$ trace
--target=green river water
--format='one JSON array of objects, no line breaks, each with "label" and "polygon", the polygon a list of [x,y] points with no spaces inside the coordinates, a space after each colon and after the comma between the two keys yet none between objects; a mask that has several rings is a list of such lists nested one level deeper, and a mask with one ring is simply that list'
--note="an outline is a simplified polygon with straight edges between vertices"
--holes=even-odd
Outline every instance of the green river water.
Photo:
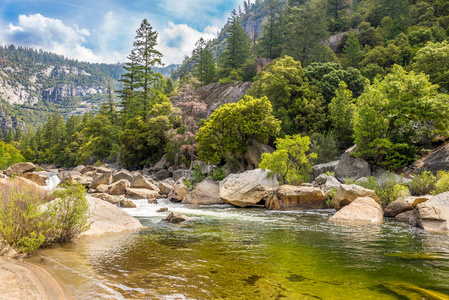
[{"label": "green river water", "polygon": [[195,221],[175,225],[161,223],[161,219],[169,213],[155,213],[162,206],[138,202],[138,208],[126,210],[137,217],[148,228],[139,232],[129,232],[82,238],[75,242],[58,247],[40,250],[35,260],[49,268],[67,284],[77,299],[353,299],[449,299],[449,239],[447,235],[427,233],[406,224],[388,221],[381,225],[360,225],[338,224],[328,220],[334,211],[273,212],[261,208],[241,209],[224,206],[208,207],[195,210],[178,205],[169,205],[170,210],[196,217]]}]

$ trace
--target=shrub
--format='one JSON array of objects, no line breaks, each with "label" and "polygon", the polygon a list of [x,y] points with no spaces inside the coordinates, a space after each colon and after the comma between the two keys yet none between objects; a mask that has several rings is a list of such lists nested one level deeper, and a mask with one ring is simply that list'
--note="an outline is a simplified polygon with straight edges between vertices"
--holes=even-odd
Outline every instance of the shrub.
[{"label": "shrub", "polygon": [[374,190],[376,194],[381,201],[383,207],[387,206],[398,198],[407,196],[409,193],[408,187],[404,184],[400,183],[394,175],[390,174],[385,174],[378,178],[372,176],[368,177],[366,181],[358,182],[359,185],[365,188],[369,189]]},{"label": "shrub", "polygon": [[261,162],[259,165],[260,169],[269,170],[271,174],[276,174],[280,180],[284,183],[294,184],[301,181],[303,182],[307,182],[309,178],[309,174],[311,170],[310,160],[317,159],[317,154],[310,151],[309,147],[310,145],[310,140],[308,136],[303,137],[299,134],[292,136],[287,136],[284,138],[278,138],[275,143],[277,149],[272,153],[263,153]]},{"label": "shrub", "polygon": [[6,241],[20,252],[32,253],[42,245],[58,242],[68,241],[89,227],[87,220],[87,211],[88,209],[84,188],[80,186],[69,186],[67,189],[56,192],[54,196],[60,197],[58,200],[48,203],[53,197],[48,195],[41,190],[31,185],[26,184],[16,178],[9,183],[4,185],[0,191],[0,234]]},{"label": "shrub", "polygon": [[438,171],[437,176],[437,181],[435,184],[435,189],[432,193],[435,195],[449,191],[449,172],[447,171]]},{"label": "shrub", "polygon": [[19,150],[18,150],[13,146],[0,141],[0,170],[6,169],[7,168],[14,164],[25,161],[24,157],[21,154]]},{"label": "shrub", "polygon": [[422,195],[429,194],[434,190],[435,190],[436,179],[434,175],[429,171],[422,171],[422,172],[415,174],[414,178],[412,180],[409,184],[409,186],[411,194],[417,196]]},{"label": "shrub", "polygon": [[337,157],[338,152],[338,148],[336,136],[333,132],[330,132],[326,134],[321,133],[317,133],[313,134],[310,138],[310,151],[317,154],[317,158],[310,161],[314,164],[326,163],[333,160]]},{"label": "shrub", "polygon": [[216,181],[221,180],[223,180],[226,176],[224,172],[223,167],[218,167],[218,168],[214,170],[211,176],[212,180]]},{"label": "shrub", "polygon": [[53,192],[53,196],[58,199],[49,204],[49,206],[46,212],[55,225],[48,231],[46,242],[49,243],[56,243],[67,242],[76,237],[81,233],[90,227],[89,218],[89,207],[85,196],[86,196],[85,188],[82,185],[68,184],[62,189],[60,189]]}]

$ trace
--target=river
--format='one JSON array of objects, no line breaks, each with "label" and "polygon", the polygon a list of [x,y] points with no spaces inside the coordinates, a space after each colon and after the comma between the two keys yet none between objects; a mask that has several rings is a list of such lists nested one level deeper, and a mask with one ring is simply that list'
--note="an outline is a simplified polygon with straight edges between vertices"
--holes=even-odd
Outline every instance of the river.
[{"label": "river", "polygon": [[[405,224],[387,220],[381,225],[364,224],[352,225],[328,221],[334,210],[282,212],[269,211],[262,208],[241,209],[228,206],[210,206],[199,209],[190,209],[178,204],[150,204],[138,199],[136,209],[125,209],[140,220],[148,228],[139,232],[128,232],[81,238],[72,243],[40,250],[34,259],[50,269],[68,285],[76,299],[348,299],[426,299],[426,295],[433,293],[443,299],[449,299],[449,237],[445,235],[428,233]],[[194,221],[174,225],[160,222],[169,212],[157,214],[156,210],[166,205],[170,211],[177,211],[196,218]]]}]

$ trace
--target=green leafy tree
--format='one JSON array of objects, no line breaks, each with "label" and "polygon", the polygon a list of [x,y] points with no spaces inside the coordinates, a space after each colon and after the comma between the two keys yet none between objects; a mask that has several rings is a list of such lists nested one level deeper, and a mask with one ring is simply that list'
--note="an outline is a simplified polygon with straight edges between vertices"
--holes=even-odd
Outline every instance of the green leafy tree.
[{"label": "green leafy tree", "polygon": [[447,92],[449,91],[449,43],[446,41],[439,43],[434,43],[430,42],[424,47],[418,50],[414,59],[413,69],[419,72],[422,72],[430,76],[431,83],[437,84],[441,87],[442,91]]},{"label": "green leafy tree", "polygon": [[352,92],[347,89],[347,85],[342,81],[339,86],[339,88],[336,92],[336,97],[333,98],[329,104],[329,116],[331,119],[331,126],[335,134],[341,149],[345,149],[349,147],[353,144],[353,134],[354,134],[352,121],[356,107],[355,104],[355,99],[352,98]]},{"label": "green leafy tree", "polygon": [[262,169],[270,170],[273,173],[285,184],[294,184],[303,182],[307,182],[311,168],[310,160],[318,158],[317,157],[316,153],[311,153],[309,148],[310,144],[310,138],[307,136],[303,136],[299,135],[287,136],[284,138],[278,138],[275,143],[276,145],[276,150],[272,153],[266,153],[262,154],[262,160],[259,166]]},{"label": "green leafy tree", "polygon": [[142,116],[137,116],[127,121],[126,125],[123,131],[120,135],[121,148],[120,153],[120,160],[123,166],[127,168],[134,169],[140,168],[148,163],[157,161],[161,157],[166,146],[168,137],[166,132],[172,129],[175,123],[180,123],[180,119],[173,114],[173,107],[169,99],[165,95],[162,95],[153,103],[152,108],[149,112],[149,117],[145,120]]},{"label": "green leafy tree", "polygon": [[350,67],[345,70],[343,68],[340,64],[334,63],[313,63],[304,69],[305,75],[308,79],[311,85],[315,85],[318,89],[318,92],[322,94],[327,104],[335,97],[335,92],[338,88],[341,81],[343,81],[348,85],[348,89],[352,91],[355,97],[359,96],[363,93],[365,85],[367,84],[367,80],[361,75],[360,71],[354,68]]},{"label": "green leafy tree", "polygon": [[341,63],[345,68],[349,67],[358,68],[359,63],[363,60],[364,53],[363,52],[359,42],[357,38],[354,33],[355,32],[351,32],[347,41],[346,42],[345,46],[343,48]]},{"label": "green leafy tree", "polygon": [[229,26],[227,30],[228,35],[226,41],[226,47],[222,54],[220,55],[219,60],[222,76],[226,77],[233,71],[239,70],[243,65],[250,55],[250,41],[248,36],[240,24],[239,18],[235,9],[231,12],[231,16],[229,19]]},{"label": "green leafy tree", "polygon": [[3,170],[14,164],[25,161],[25,159],[20,152],[20,151],[13,146],[0,141],[0,170]]},{"label": "green leafy tree", "polygon": [[397,46],[393,44],[390,44],[385,47],[381,46],[378,46],[368,52],[363,60],[360,64],[362,66],[366,66],[369,64],[376,64],[384,68],[388,68],[396,64],[403,65],[402,58],[402,53],[401,49]]},{"label": "green leafy tree", "polygon": [[272,107],[270,102],[266,97],[260,98],[256,98],[246,95],[236,103],[231,103],[223,105],[215,111],[199,130],[196,138],[198,155],[200,160],[214,164],[219,162],[229,156],[238,158],[238,161],[241,171],[245,171],[244,160],[243,156],[250,144],[256,142],[267,143],[269,138],[278,134],[280,127],[280,121],[276,120],[272,114]]},{"label": "green leafy tree", "polygon": [[125,63],[124,69],[126,71],[119,80],[123,84],[123,88],[119,91],[119,98],[121,99],[119,103],[119,107],[121,108],[120,113],[121,117],[125,124],[131,114],[130,110],[132,107],[131,103],[134,99],[134,92],[136,85],[137,77],[136,73],[137,75],[138,58],[134,50],[132,50],[130,55],[127,58],[129,61]]},{"label": "green leafy tree", "polygon": [[282,121],[282,134],[287,134],[292,135],[296,133],[303,132],[309,133],[317,131],[323,130],[325,117],[322,97],[315,92],[308,83],[300,63],[292,58],[287,56],[275,60],[270,64],[266,66],[262,72],[258,75],[249,92],[249,94],[255,97],[261,97],[266,96],[271,101],[273,108],[274,116],[278,119]]},{"label": "green leafy tree", "polygon": [[428,77],[421,73],[417,74],[413,72],[407,73],[401,66],[395,65],[390,73],[382,80],[375,79],[373,84],[367,87],[365,92],[359,97],[354,122],[355,141],[357,145],[357,154],[377,164],[390,169],[400,168],[414,161],[417,150],[416,145],[422,137],[428,137],[434,134],[448,135],[449,95],[438,93],[438,86],[430,83]]}]

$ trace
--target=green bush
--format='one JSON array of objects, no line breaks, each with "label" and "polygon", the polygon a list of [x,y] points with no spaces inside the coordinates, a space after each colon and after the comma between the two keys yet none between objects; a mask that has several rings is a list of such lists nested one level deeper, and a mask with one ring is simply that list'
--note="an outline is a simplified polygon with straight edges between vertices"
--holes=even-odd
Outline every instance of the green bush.
[{"label": "green bush", "polygon": [[326,134],[320,133],[314,133],[310,138],[310,152],[317,154],[317,158],[310,161],[315,165],[325,163],[335,160],[338,154],[338,150],[337,139],[333,132],[330,132]]},{"label": "green bush", "polygon": [[449,172],[447,171],[438,171],[437,176],[437,181],[435,184],[435,190],[431,193],[435,195],[449,191]]},{"label": "green bush", "polygon": [[357,184],[365,188],[369,189],[374,190],[376,194],[381,201],[383,207],[387,206],[398,198],[403,197],[409,195],[409,189],[406,185],[399,182],[397,178],[393,175],[389,174],[385,174],[378,178],[372,176],[368,177],[366,181],[358,182]]},{"label": "green bush", "polygon": [[[88,206],[85,197],[85,189],[81,186],[69,186],[65,189],[56,192],[54,196],[48,196],[43,190],[25,183],[19,179],[14,179],[9,183],[5,184],[0,191],[0,235],[12,246],[20,252],[31,253],[43,245],[52,243],[68,241],[89,227],[87,219]],[[55,196],[60,198],[50,203],[47,203]]]},{"label": "green bush", "polygon": [[14,164],[25,161],[24,157],[21,154],[19,150],[18,150],[13,146],[0,141],[0,170],[6,169],[7,168]]},{"label": "green bush", "polygon": [[422,195],[429,194],[434,190],[435,190],[436,179],[434,175],[429,171],[422,171],[422,172],[415,174],[414,177],[410,183],[408,184],[410,189],[411,194],[417,196]]},{"label": "green bush", "polygon": [[218,168],[214,170],[211,176],[212,180],[216,181],[223,180],[226,176],[224,172],[223,167],[218,167]]}]

